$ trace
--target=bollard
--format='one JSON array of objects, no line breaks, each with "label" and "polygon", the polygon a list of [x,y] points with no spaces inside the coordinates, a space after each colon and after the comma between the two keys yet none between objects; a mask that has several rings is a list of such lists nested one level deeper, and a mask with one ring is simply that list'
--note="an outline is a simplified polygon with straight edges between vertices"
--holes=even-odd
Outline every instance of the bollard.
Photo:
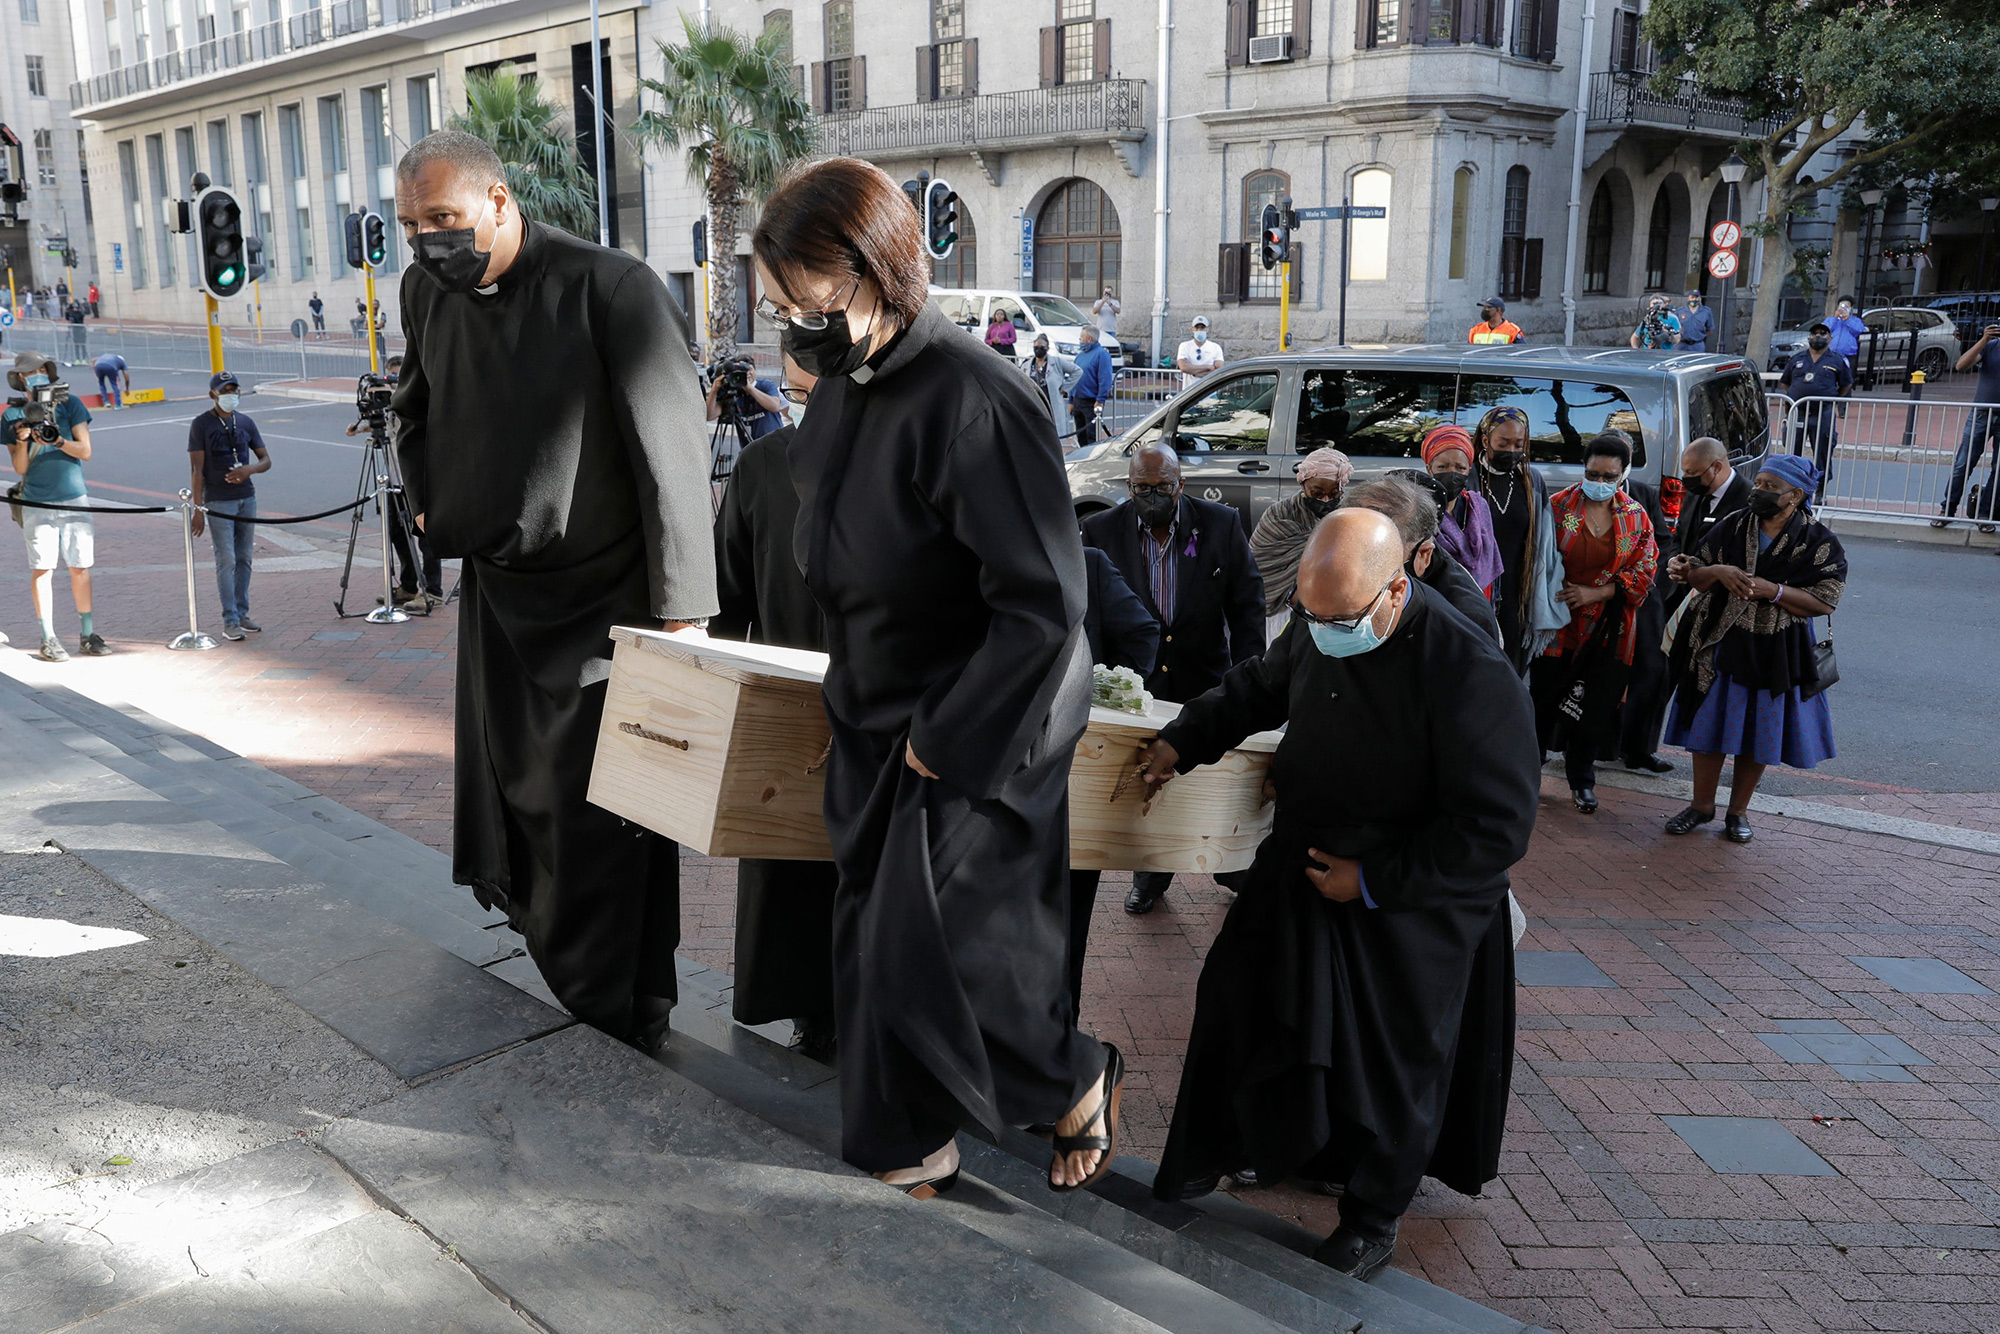
[{"label": "bollard", "polygon": [[180,491],[187,589],[189,629],[171,640],[166,647],[172,650],[204,650],[217,648],[217,640],[198,630],[192,526],[193,507],[190,490],[184,489]]},{"label": "bollard", "polygon": [[389,476],[377,475],[375,498],[380,519],[381,556],[383,575],[383,603],[365,615],[364,620],[372,624],[389,624],[407,622],[410,616],[395,605],[390,549],[389,528],[392,507],[389,501]]},{"label": "bollard", "polygon": [[1905,391],[1910,397],[1901,443],[1901,450],[1908,451],[1913,447],[1916,423],[1927,377],[1922,370],[1912,370]]}]

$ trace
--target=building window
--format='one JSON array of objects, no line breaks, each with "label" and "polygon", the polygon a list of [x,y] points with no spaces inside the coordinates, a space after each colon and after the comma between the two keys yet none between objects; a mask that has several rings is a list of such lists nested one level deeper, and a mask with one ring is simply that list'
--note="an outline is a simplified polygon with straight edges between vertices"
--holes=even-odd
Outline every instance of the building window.
[{"label": "building window", "polygon": [[76,157],[79,180],[82,190],[84,217],[87,225],[94,224],[94,212],[90,188],[89,164],[86,149],[85,131],[79,129],[75,131],[76,137]]},{"label": "building window", "polygon": [[957,205],[958,210],[957,227],[959,239],[951,255],[934,262],[932,284],[944,288],[971,288],[977,286],[976,247],[976,230],[965,202],[962,198]]},{"label": "building window", "polygon": [[409,140],[412,144],[437,130],[441,123],[437,74],[427,74],[406,80],[407,97],[409,113]]},{"label": "building window", "polygon": [[210,121],[206,128],[209,168],[209,174],[214,184],[226,187],[232,186],[231,156],[228,139],[228,129],[226,121]]},{"label": "building window", "polygon": [[1525,166],[1510,167],[1505,179],[1502,218],[1499,283],[1499,295],[1509,300],[1538,298],[1540,294],[1541,240],[1527,238],[1530,173]]},{"label": "building window", "polygon": [[[191,181],[198,169],[195,134],[192,127],[180,127],[175,130],[175,143],[178,178],[175,182],[177,189],[187,189],[192,198]],[[186,276],[190,286],[199,286],[201,271],[201,258],[197,235],[191,230],[183,236],[187,260]]]},{"label": "building window", "polygon": [[1635,9],[1620,8],[1613,11],[1613,33],[1612,56],[1614,70],[1624,73],[1650,73],[1655,63],[1652,47],[1643,38],[1641,29],[1642,15]]},{"label": "building window", "polygon": [[22,23],[39,23],[39,13],[38,0],[19,0],[19,10]]},{"label": "building window", "polygon": [[1295,12],[1293,0],[1254,0],[1254,14],[1251,35],[1260,37],[1293,35]]},{"label": "building window", "polygon": [[57,182],[56,163],[52,129],[35,129],[33,135],[37,182],[43,186],[54,186]]},{"label": "building window", "polygon": [[25,56],[28,93],[34,97],[46,97],[46,73],[44,59],[41,55],[30,55]]},{"label": "building window", "polygon": [[322,166],[330,241],[329,257],[342,256],[345,248],[345,217],[354,210],[349,167],[343,95],[336,94],[318,99],[318,115],[321,134]]},{"label": "building window", "polygon": [[1357,0],[1357,46],[1364,49],[1397,45],[1404,40],[1404,0]]},{"label": "building window", "polygon": [[387,84],[361,91],[362,126],[366,174],[363,185],[371,192],[372,208],[384,218],[387,232],[386,257],[380,271],[393,272],[398,267],[397,240],[400,230],[396,224],[394,140]]},{"label": "building window", "polygon": [[1066,84],[1092,81],[1095,69],[1095,47],[1094,0],[1058,0],[1061,81]]},{"label": "building window", "polygon": [[1549,62],[1554,60],[1560,0],[1515,0],[1513,34],[1510,52],[1521,58]]},{"label": "building window", "polygon": [[1467,254],[1469,238],[1469,217],[1475,172],[1469,167],[1462,166],[1454,173],[1448,259],[1448,279],[1461,280],[1467,276]]},{"label": "building window", "polygon": [[1281,269],[1265,270],[1261,260],[1262,213],[1266,205],[1278,205],[1291,192],[1288,174],[1277,171],[1260,171],[1245,177],[1242,184],[1242,200],[1241,235],[1250,245],[1244,301],[1276,301],[1280,298],[1283,276]]},{"label": "building window", "polygon": [[772,43],[777,62],[789,66],[793,59],[793,20],[791,11],[782,9],[769,12],[763,19],[762,31],[765,38]]},{"label": "building window", "polygon": [[213,41],[216,36],[215,0],[200,0],[199,11],[197,15],[197,41],[204,43]]},{"label": "building window", "polygon": [[159,266],[159,283],[164,289],[175,284],[174,256],[171,233],[167,230],[167,219],[173,196],[170,191],[164,136],[155,133],[145,138],[148,175],[152,198],[155,202],[155,213],[161,223],[155,235],[155,251]]},{"label": "building window", "polygon": [[264,262],[272,271],[276,271],[275,239],[272,217],[272,200],[263,129],[263,118],[261,112],[244,114],[240,120],[246,208],[255,216],[256,233],[265,246]]},{"label": "building window", "polygon": [[1584,262],[1583,291],[1588,294],[1608,294],[1613,233],[1614,208],[1609,183],[1601,180],[1594,192],[1588,214]]},{"label": "building window", "polygon": [[135,143],[128,140],[119,143],[117,150],[127,223],[125,252],[134,289],[146,287],[147,274],[144,244],[145,235],[145,209],[140,190]]},{"label": "building window", "polygon": [[1350,225],[1350,255],[1349,278],[1354,281],[1385,280],[1388,276],[1388,264],[1391,217],[1390,212],[1392,177],[1387,170],[1369,169],[1355,173],[1350,182],[1351,203],[1358,207],[1381,207],[1385,215],[1379,219],[1356,219]]},{"label": "building window", "polygon": [[150,59],[150,13],[147,5],[143,3],[132,5],[131,12],[134,41],[134,51],[135,61],[142,62]]},{"label": "building window", "polygon": [[857,109],[861,104],[856,95],[856,61],[854,57],[853,16],[853,0],[832,0],[823,8],[824,44],[825,53],[823,102],[825,111],[836,112]]},{"label": "building window", "polygon": [[244,32],[250,26],[250,6],[246,0],[233,0],[230,11],[231,29],[232,34]]},{"label": "building window", "polygon": [[1119,280],[1121,239],[1118,211],[1101,188],[1086,179],[1073,178],[1059,186],[1042,207],[1036,219],[1034,280],[1037,290],[1059,294],[1088,305],[1099,296],[1105,286],[1116,286]]},{"label": "building window", "polygon": [[292,276],[296,282],[312,278],[315,270],[311,228],[311,209],[305,149],[302,106],[295,104],[279,108],[282,166],[289,191],[288,210],[291,216]]},{"label": "building window", "polygon": [[1667,271],[1670,260],[1671,236],[1671,206],[1667,190],[1663,187],[1657,194],[1649,221],[1645,284],[1648,290],[1664,289],[1667,285]]}]

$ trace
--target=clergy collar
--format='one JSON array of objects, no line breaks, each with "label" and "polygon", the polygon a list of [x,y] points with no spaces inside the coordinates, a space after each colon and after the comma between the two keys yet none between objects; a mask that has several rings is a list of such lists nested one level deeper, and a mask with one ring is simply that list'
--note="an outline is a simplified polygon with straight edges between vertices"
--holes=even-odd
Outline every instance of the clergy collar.
[{"label": "clergy collar", "polygon": [[857,384],[865,385],[898,372],[940,336],[943,330],[957,332],[958,328],[932,303],[927,300],[918,317],[895,336],[884,350],[850,375]]}]

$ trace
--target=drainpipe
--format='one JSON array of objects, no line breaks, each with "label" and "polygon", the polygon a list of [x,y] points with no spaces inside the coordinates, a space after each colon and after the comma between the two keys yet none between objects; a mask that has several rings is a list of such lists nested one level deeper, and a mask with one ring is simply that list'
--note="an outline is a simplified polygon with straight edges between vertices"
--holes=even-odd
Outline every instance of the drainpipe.
[{"label": "drainpipe", "polygon": [[1564,345],[1574,345],[1576,310],[1576,287],[1579,262],[1578,245],[1581,216],[1586,128],[1588,116],[1596,0],[1585,0],[1579,61],[1579,79],[1575,111],[1574,140],[1569,197],[1564,282],[1562,300],[1564,315]]},{"label": "drainpipe", "polygon": [[1172,0],[1158,0],[1158,59],[1154,161],[1155,177],[1155,248],[1153,272],[1154,299],[1152,304],[1150,361],[1153,366],[1158,366],[1163,345],[1167,309],[1169,190],[1170,79],[1171,69]]}]

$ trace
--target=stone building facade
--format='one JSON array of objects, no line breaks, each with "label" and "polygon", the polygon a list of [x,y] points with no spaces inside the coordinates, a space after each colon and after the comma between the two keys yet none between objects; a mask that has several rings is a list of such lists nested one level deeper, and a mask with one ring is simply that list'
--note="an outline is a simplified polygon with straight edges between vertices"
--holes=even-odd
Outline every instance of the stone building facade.
[{"label": "stone building facade", "polygon": [[[92,201],[84,168],[83,128],[72,116],[69,100],[75,67],[68,0],[5,0],[0,5],[0,118],[20,144],[0,148],[0,179],[26,186],[26,198],[15,208],[13,220],[0,216],[0,243],[12,256],[16,289],[50,288],[71,280],[82,291],[96,275],[91,266]],[[77,272],[66,273],[60,256],[50,251],[50,243],[66,238],[80,260]],[[0,273],[0,292],[4,292],[5,273]]]}]

